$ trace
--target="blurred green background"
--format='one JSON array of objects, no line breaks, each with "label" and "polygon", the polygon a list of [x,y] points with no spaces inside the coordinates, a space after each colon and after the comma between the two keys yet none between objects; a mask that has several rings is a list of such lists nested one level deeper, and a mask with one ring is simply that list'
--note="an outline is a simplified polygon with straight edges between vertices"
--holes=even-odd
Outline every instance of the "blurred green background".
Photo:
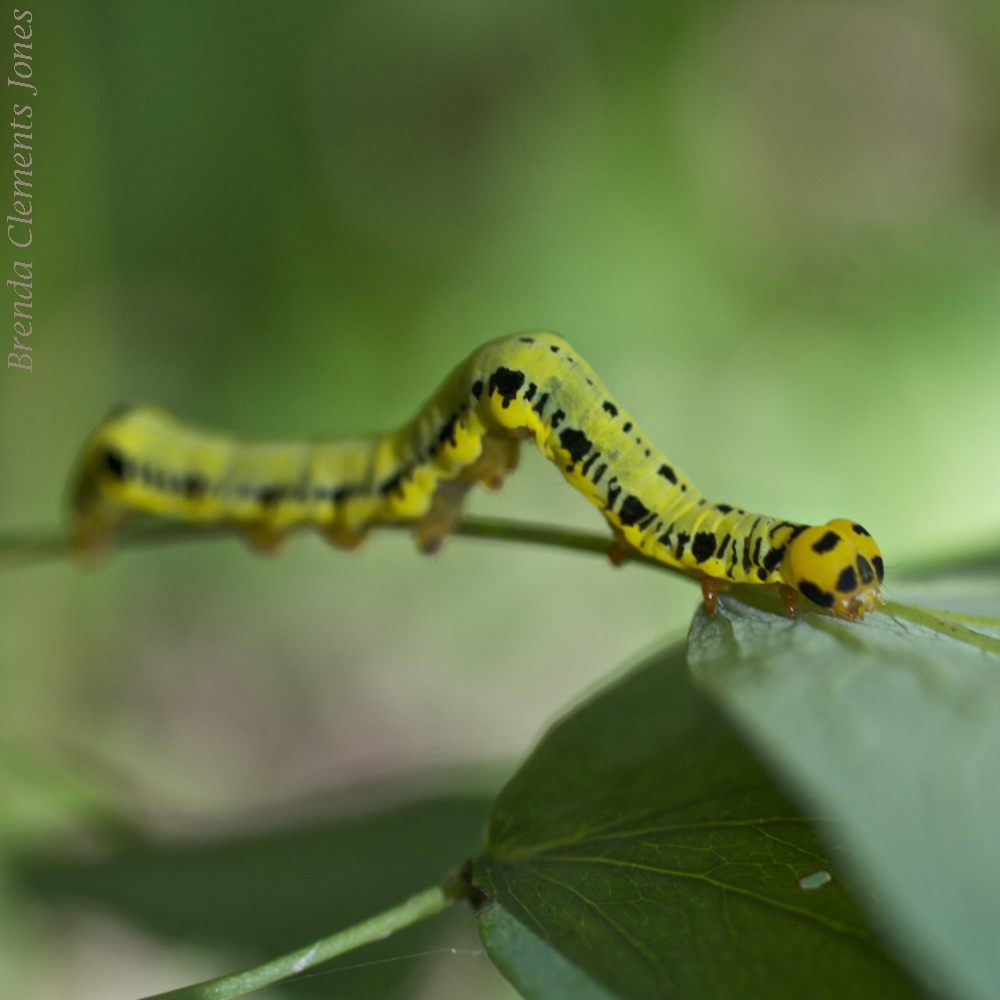
[{"label": "blurred green background", "polygon": [[[147,398],[191,419],[247,434],[343,434],[389,428],[410,416],[458,361],[486,339],[540,327],[565,334],[650,435],[709,496],[806,522],[850,515],[877,535],[892,575],[926,557],[1000,541],[1000,7],[990,0],[942,5],[871,2],[552,2],[121,2],[34,4],[34,373],[6,370],[0,395],[0,524],[6,532],[61,523],[66,478],[85,433],[118,401]],[[458,540],[433,559],[419,558],[403,533],[386,533],[348,556],[305,534],[268,560],[225,540],[117,554],[92,574],[60,563],[0,575],[0,845],[7,859],[69,844],[82,860],[60,874],[36,860],[28,895],[19,859],[1,901],[0,994],[124,1000],[233,967],[338,928],[350,893],[353,920],[405,896],[475,851],[490,793],[561,706],[654,643],[682,631],[699,595],[689,582],[635,568],[617,572],[593,557]],[[533,453],[501,495],[474,497],[474,512],[601,528],[601,518]],[[511,996],[485,957],[444,954],[394,963],[402,996]],[[219,901],[191,896],[202,860],[175,873],[175,853],[225,850],[234,833],[269,842],[216,890],[275,934],[226,930]],[[282,840],[328,822],[330,855],[244,899],[240,873],[281,872]],[[123,860],[81,827],[111,811],[141,823],[146,862]],[[388,995],[379,972],[312,980],[322,995]],[[477,947],[465,918],[409,949]],[[408,865],[414,827],[397,818],[420,811],[423,853]],[[342,873],[382,880],[370,895],[337,882]],[[285,912],[292,897],[312,907],[293,935]],[[65,892],[74,902],[42,906],[35,897]],[[269,995],[305,998],[309,981]]]}]

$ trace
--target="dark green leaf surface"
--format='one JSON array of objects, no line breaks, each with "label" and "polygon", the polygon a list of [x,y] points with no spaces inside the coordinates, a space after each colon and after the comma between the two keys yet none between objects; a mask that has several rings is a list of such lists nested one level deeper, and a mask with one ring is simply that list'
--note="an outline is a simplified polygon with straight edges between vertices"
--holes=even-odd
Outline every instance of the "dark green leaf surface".
[{"label": "dark green leaf surface", "polygon": [[[838,820],[836,832],[869,891],[873,914],[915,965],[950,996],[996,1000],[1000,986],[1000,639],[1000,581],[978,576],[974,582],[943,581],[911,588],[915,599],[939,612],[897,603],[862,623],[847,623],[804,612],[796,622],[727,597],[714,617],[698,612],[689,638],[691,669],[798,791],[807,807]],[[909,587],[898,587],[892,596],[911,596]]]},{"label": "dark green leaf surface", "polygon": [[723,718],[690,684],[683,647],[658,655],[556,725],[499,796],[492,817],[487,851],[475,866],[474,879],[493,901],[479,916],[481,936],[492,958],[525,997],[668,998],[807,997],[818,1000],[858,996],[909,998],[917,995],[872,937],[847,894],[834,859],[825,852],[812,828],[782,795]]}]

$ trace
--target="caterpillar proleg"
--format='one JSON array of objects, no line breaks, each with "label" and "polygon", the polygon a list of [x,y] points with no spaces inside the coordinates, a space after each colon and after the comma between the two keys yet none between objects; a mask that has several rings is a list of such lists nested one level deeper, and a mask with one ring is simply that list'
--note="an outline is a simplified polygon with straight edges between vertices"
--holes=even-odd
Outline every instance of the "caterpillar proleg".
[{"label": "caterpillar proleg", "polygon": [[533,332],[486,343],[458,366],[410,424],[383,436],[357,439],[302,441],[244,441],[184,424],[160,409],[139,405],[112,412],[86,442],[72,493],[76,540],[84,549],[96,549],[117,528],[139,513],[238,527],[253,546],[271,548],[299,525],[313,525],[339,547],[355,547],[374,525],[398,522],[410,525],[422,550],[434,551],[456,523],[465,494],[477,481],[496,489],[517,463],[521,440],[530,438],[573,486],[603,513],[620,551],[636,550],[700,580],[706,603],[713,610],[718,591],[735,582],[778,586],[791,614],[798,595],[845,618],[856,619],[879,603],[884,561],[874,540],[857,522],[839,518],[817,527],[750,513],[741,508],[709,502],[648,440],[606,391],[590,367],[560,336]]}]

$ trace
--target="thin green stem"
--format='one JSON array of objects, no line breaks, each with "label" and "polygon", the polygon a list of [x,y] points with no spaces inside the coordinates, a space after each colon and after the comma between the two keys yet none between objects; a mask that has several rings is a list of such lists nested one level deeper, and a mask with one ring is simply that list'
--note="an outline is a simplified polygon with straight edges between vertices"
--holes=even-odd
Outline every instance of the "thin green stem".
[{"label": "thin green stem", "polygon": [[[25,565],[74,558],[77,554],[72,537],[67,532],[57,531],[19,532],[0,537],[0,568],[12,568]],[[188,523],[150,523],[122,531],[114,539],[114,548],[127,548],[197,540],[232,536],[232,530],[227,527],[206,527]]]},{"label": "thin green stem", "polygon": [[[595,553],[607,557],[610,545],[609,536],[592,532],[570,531],[559,527],[498,519],[469,517],[462,519],[452,532],[455,537],[485,538]],[[53,561],[74,557],[73,539],[63,531],[33,533],[19,533],[0,537],[0,569]],[[114,548],[132,548],[233,536],[238,534],[232,526],[220,525],[210,526],[172,522],[143,524],[137,527],[122,530],[114,539]],[[662,570],[664,565],[635,551],[622,554],[625,561],[642,563]],[[391,524],[380,527],[405,530],[406,524]]]},{"label": "thin green stem", "polygon": [[324,939],[253,968],[145,998],[145,1000],[228,1000],[279,982],[361,946],[381,939],[445,909],[468,892],[468,885],[460,876],[453,876],[438,886],[413,896],[397,906]]}]

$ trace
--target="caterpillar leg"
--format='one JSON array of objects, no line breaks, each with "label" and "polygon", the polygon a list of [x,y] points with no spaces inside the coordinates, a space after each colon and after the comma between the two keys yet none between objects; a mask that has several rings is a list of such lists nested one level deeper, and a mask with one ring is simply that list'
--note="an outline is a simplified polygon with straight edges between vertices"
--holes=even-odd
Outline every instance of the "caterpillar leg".
[{"label": "caterpillar leg", "polygon": [[796,618],[796,605],[800,595],[798,591],[786,584],[780,584],[778,588],[779,594],[790,618]]},{"label": "caterpillar leg", "polygon": [[70,549],[71,555],[75,562],[83,568],[93,568],[99,561],[111,544],[115,531],[107,527],[83,520],[79,520],[73,527],[70,537]]},{"label": "caterpillar leg", "polygon": [[628,557],[629,547],[625,542],[616,537],[610,544],[607,550],[607,554],[610,561],[615,567],[621,567],[626,561]]},{"label": "caterpillar leg", "polygon": [[439,484],[433,498],[430,509],[424,517],[414,523],[413,531],[419,550],[425,554],[434,554],[440,549],[445,539],[454,529],[461,515],[462,504],[466,495],[475,482],[458,479]]},{"label": "caterpillar leg", "polygon": [[80,505],[73,519],[70,536],[71,557],[83,568],[93,568],[113,545],[119,533],[142,519],[138,512],[124,507],[109,497],[98,497]]},{"label": "caterpillar leg", "polygon": [[71,499],[73,514],[71,533],[73,553],[86,565],[90,565],[106,550],[116,534],[138,518],[138,513],[101,486],[100,470],[104,467],[92,461],[83,467]]},{"label": "caterpillar leg", "polygon": [[321,533],[335,547],[342,550],[352,550],[360,546],[367,538],[369,531],[369,526],[353,530],[336,525],[321,527]]},{"label": "caterpillar leg", "polygon": [[527,436],[527,432],[519,432],[508,437],[501,437],[486,435],[482,441],[482,451],[478,459],[462,471],[461,478],[473,482],[480,482],[489,492],[497,491],[502,488],[508,475],[518,467],[520,454],[520,442]]},{"label": "caterpillar leg", "polygon": [[439,481],[428,513],[414,524],[414,533],[421,551],[429,555],[439,550],[444,540],[454,529],[461,515],[462,505],[469,490],[479,482],[490,491],[501,490],[507,474],[518,467],[521,435],[514,437],[500,437],[488,435],[482,439],[482,449],[478,458],[460,472],[456,479]]},{"label": "caterpillar leg", "polygon": [[240,531],[246,544],[254,551],[263,554],[274,554],[282,547],[287,537],[286,533],[278,531],[265,525],[255,524],[239,527]]},{"label": "caterpillar leg", "polygon": [[730,582],[719,578],[703,575],[701,578],[701,587],[703,599],[707,609],[710,614],[714,614],[716,610],[719,594],[730,588]]}]

